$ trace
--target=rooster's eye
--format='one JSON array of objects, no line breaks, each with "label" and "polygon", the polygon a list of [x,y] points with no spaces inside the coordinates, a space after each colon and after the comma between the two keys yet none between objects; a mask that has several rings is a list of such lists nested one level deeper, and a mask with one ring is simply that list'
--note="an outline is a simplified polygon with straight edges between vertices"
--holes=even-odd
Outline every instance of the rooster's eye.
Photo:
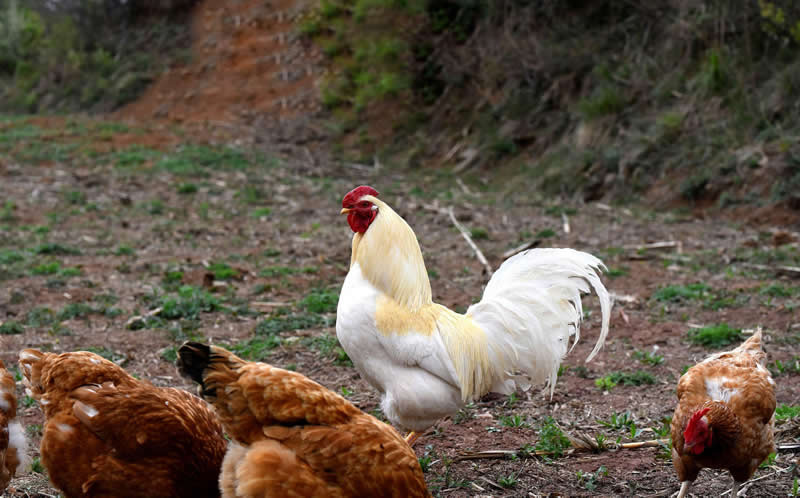
[{"label": "rooster's eye", "polygon": [[364,202],[359,203],[362,205],[360,206],[366,208],[370,206],[369,202],[364,201]]}]

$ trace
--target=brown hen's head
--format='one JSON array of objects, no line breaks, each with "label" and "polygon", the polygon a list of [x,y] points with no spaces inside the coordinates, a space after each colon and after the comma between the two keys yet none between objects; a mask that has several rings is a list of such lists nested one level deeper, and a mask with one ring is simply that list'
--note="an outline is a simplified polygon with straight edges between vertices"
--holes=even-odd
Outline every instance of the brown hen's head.
[{"label": "brown hen's head", "polygon": [[710,409],[708,406],[695,412],[690,419],[684,432],[684,448],[689,452],[696,455],[701,454],[707,448],[711,446],[712,442],[712,429],[706,416]]},{"label": "brown hen's head", "polygon": [[378,214],[378,207],[372,202],[362,198],[366,196],[378,197],[378,191],[371,187],[362,185],[349,192],[343,197],[341,214],[348,214],[348,223],[353,231],[357,233],[364,233]]}]

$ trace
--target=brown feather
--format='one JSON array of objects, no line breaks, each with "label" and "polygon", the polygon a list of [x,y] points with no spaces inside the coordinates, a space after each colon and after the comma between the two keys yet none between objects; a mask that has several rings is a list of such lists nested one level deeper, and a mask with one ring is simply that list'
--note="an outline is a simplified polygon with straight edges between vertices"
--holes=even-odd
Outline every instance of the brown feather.
[{"label": "brown feather", "polygon": [[[302,375],[260,363],[246,362],[222,348],[212,346],[202,374],[203,394],[212,403],[226,430],[239,443],[231,446],[224,463],[220,483],[224,497],[316,496],[323,497],[354,496],[416,497],[429,496],[416,455],[394,429],[358,409],[345,399]],[[194,370],[199,358],[185,358]],[[181,348],[181,354],[192,354],[190,349]]]},{"label": "brown feather", "polygon": [[118,366],[92,353],[85,352],[54,354],[25,350],[21,355],[22,370],[35,398],[43,405],[46,417],[41,446],[41,460],[54,484],[68,497],[86,496],[101,497],[216,497],[220,494],[217,480],[226,449],[222,428],[210,407],[198,397],[174,388],[159,388],[134,378]]},{"label": "brown feather", "polygon": [[[702,468],[728,469],[737,482],[747,481],[770,453],[775,451],[773,429],[774,421],[773,416],[776,405],[774,382],[763,364],[766,360],[766,355],[761,348],[761,334],[760,329],[739,347],[731,351],[714,355],[688,370],[679,380],[677,394],[679,400],[671,424],[671,434],[673,445],[673,463],[680,481],[694,481]],[[691,415],[703,407],[711,408],[706,417],[712,430],[712,444],[699,455],[693,455],[685,449],[684,432]],[[712,399],[721,392],[730,399]]]}]

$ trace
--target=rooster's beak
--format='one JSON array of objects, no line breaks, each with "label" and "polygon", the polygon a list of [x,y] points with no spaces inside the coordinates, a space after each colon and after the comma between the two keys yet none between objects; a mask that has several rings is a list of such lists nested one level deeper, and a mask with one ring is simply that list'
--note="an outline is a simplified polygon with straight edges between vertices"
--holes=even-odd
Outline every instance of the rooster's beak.
[{"label": "rooster's beak", "polygon": [[348,213],[353,209],[349,208],[342,208],[342,211],[341,209],[340,214],[346,214]]}]

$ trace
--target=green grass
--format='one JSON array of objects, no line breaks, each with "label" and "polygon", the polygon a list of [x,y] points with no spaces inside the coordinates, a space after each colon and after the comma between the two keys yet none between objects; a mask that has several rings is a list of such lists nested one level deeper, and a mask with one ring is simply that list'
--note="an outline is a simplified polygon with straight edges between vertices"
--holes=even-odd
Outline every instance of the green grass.
[{"label": "green grass", "polygon": [[539,438],[534,449],[538,451],[545,451],[550,452],[550,458],[558,458],[562,456],[565,450],[567,450],[571,445],[569,440],[563,432],[558,426],[553,418],[549,416],[544,420],[539,429]]},{"label": "green grass", "polygon": [[310,313],[332,313],[336,311],[339,297],[336,291],[328,289],[314,289],[300,301],[300,307]]},{"label": "green grass", "polygon": [[268,278],[298,274],[313,274],[318,272],[318,268],[313,266],[297,268],[299,267],[277,266],[271,266],[263,269],[259,272],[259,276]]},{"label": "green grass", "polygon": [[207,270],[214,274],[214,278],[217,280],[228,280],[240,277],[239,271],[230,267],[227,263],[221,262],[211,262]]},{"label": "green grass", "polygon": [[476,227],[470,229],[470,234],[473,240],[484,240],[489,238],[489,234],[488,230],[482,227]]},{"label": "green grass", "polygon": [[687,337],[692,344],[701,345],[707,348],[717,348],[730,345],[741,340],[741,329],[731,327],[725,323],[708,326],[703,328],[691,329],[687,332]]},{"label": "green grass", "polygon": [[711,289],[708,285],[701,283],[694,283],[687,285],[671,285],[661,288],[653,294],[653,299],[663,302],[679,302],[691,300],[704,299],[710,295]]},{"label": "green grass", "polygon": [[188,145],[180,148],[164,156],[156,163],[156,167],[178,176],[189,176],[198,177],[207,176],[210,170],[243,170],[250,166],[251,162],[243,152],[230,147],[216,147],[197,145]]},{"label": "green grass", "polygon": [[26,325],[35,328],[52,325],[56,320],[55,314],[51,309],[43,307],[34,307],[26,314]]},{"label": "green grass", "polygon": [[323,356],[332,357],[334,361],[334,364],[342,366],[353,366],[352,362],[347,354],[341,346],[336,336],[327,334],[326,334],[305,339],[304,344],[319,351]]},{"label": "green grass", "polygon": [[317,314],[307,313],[280,314],[276,312],[262,321],[258,323],[255,330],[256,334],[266,336],[278,334],[282,332],[299,330],[332,325],[331,321]]},{"label": "green grass", "polygon": [[70,303],[60,310],[56,315],[56,321],[62,321],[77,318],[83,318],[96,311],[92,307],[84,303]]},{"label": "green grass", "polygon": [[18,322],[14,321],[8,321],[0,324],[0,335],[16,335],[24,333],[24,326]]},{"label": "green grass", "polygon": [[160,305],[162,309],[158,316],[168,320],[183,319],[196,319],[200,313],[206,313],[219,311],[223,309],[219,299],[215,296],[203,289],[187,285],[179,287],[177,295],[163,296],[160,301]]},{"label": "green grass", "polygon": [[640,370],[630,372],[626,372],[618,371],[597,379],[596,378],[595,385],[602,390],[609,390],[616,386],[621,384],[627,386],[637,386],[645,384],[651,385],[656,383],[656,378],[648,372]]},{"label": "green grass", "polygon": [[664,362],[664,356],[658,354],[653,351],[647,352],[637,350],[632,353],[633,358],[637,359],[642,363],[650,365],[655,366],[659,365]]},{"label": "green grass", "polygon": [[177,360],[178,356],[177,351],[177,347],[173,346],[169,346],[161,350],[160,357],[165,361],[171,364],[175,364]]},{"label": "green grass", "polygon": [[231,350],[236,354],[246,359],[257,361],[262,360],[268,357],[270,352],[281,344],[281,338],[273,334],[266,336],[258,335],[240,343],[231,346]]},{"label": "green grass", "polygon": [[781,404],[776,407],[775,416],[776,420],[784,420],[791,419],[796,417],[800,417],[800,405],[793,405]]},{"label": "green grass", "polygon": [[502,426],[509,427],[513,427],[517,428],[524,427],[528,427],[531,425],[527,422],[526,418],[518,414],[507,416],[503,416],[499,419]]},{"label": "green grass", "polygon": [[177,193],[184,195],[193,194],[198,191],[198,187],[193,183],[180,183],[177,187]]},{"label": "green grass", "polygon": [[135,254],[135,253],[134,249],[129,246],[125,245],[120,245],[115,249],[114,254],[118,256],[130,256]]},{"label": "green grass", "polygon": [[45,243],[36,246],[32,249],[34,253],[40,255],[77,255],[81,254],[79,249],[68,246],[58,243]]}]

